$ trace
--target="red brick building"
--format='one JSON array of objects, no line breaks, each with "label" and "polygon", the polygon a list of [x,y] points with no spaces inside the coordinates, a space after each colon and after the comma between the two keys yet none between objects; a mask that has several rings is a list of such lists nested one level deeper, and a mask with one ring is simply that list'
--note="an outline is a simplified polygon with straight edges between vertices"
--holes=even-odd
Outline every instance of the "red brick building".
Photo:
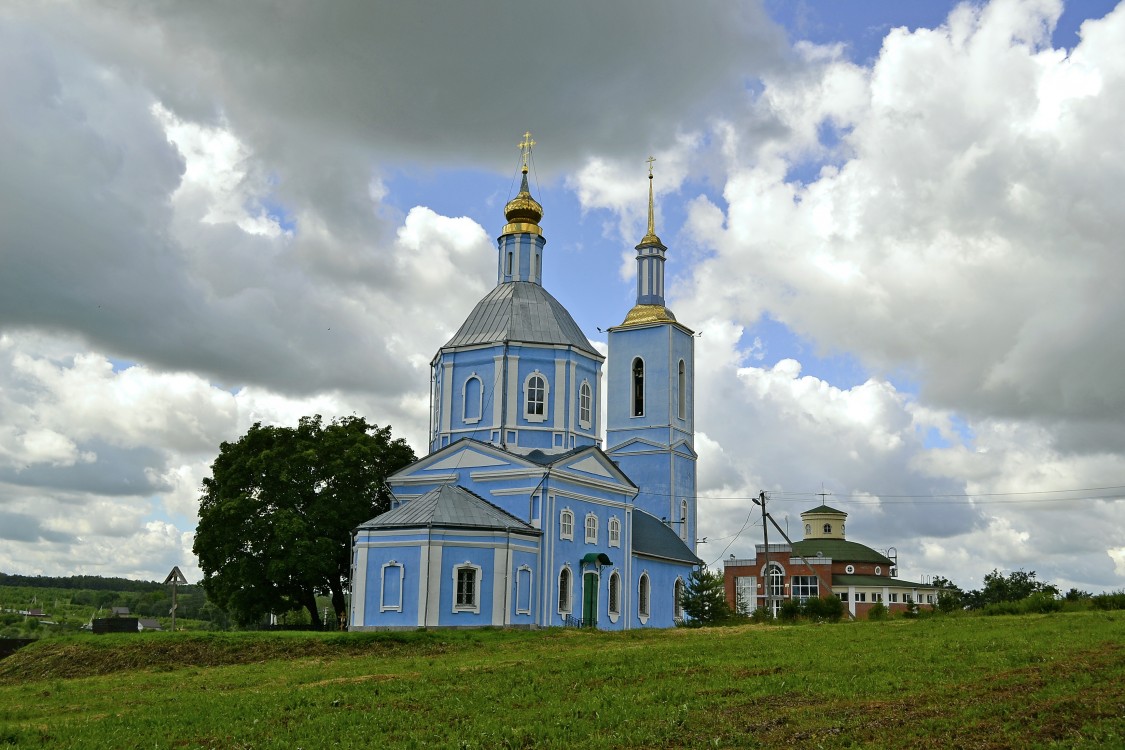
[{"label": "red brick building", "polygon": [[[740,611],[749,613],[770,603],[776,616],[784,599],[803,599],[839,595],[851,617],[864,618],[875,603],[880,602],[891,611],[905,611],[912,601],[922,607],[932,607],[937,601],[937,589],[932,586],[898,579],[895,560],[871,548],[845,539],[846,513],[824,504],[801,514],[805,538],[795,543],[770,544],[767,555],[763,545],[757,545],[755,559],[731,559],[724,562],[724,576],[727,602]],[[767,598],[767,580],[770,587]]]}]

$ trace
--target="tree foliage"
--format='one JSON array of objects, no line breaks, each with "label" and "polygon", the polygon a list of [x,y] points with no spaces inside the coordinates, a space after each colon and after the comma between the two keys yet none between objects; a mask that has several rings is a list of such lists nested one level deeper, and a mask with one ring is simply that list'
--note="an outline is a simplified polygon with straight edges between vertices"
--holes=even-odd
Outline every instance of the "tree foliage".
[{"label": "tree foliage", "polygon": [[194,548],[204,574],[203,584],[210,598],[241,624],[253,623],[268,614],[304,608],[315,626],[322,624],[315,599],[317,592],[330,594],[337,619],[346,614],[344,593],[350,581],[351,533],[356,526],[388,509],[390,497],[384,478],[414,460],[413,450],[401,439],[392,439],[390,428],[369,424],[361,417],[346,417],[324,425],[320,415],[302,418],[296,428],[255,424],[237,442],[222,444],[210,477],[204,479]]},{"label": "tree foliage", "polygon": [[981,609],[990,605],[1022,601],[1036,594],[1042,594],[1053,598],[1060,595],[1056,586],[1036,580],[1036,571],[1014,571],[1006,576],[995,569],[984,577],[983,586],[980,590],[968,592],[961,598],[971,609]]},{"label": "tree foliage", "polygon": [[689,619],[689,624],[697,626],[716,625],[731,621],[736,616],[726,601],[723,575],[716,571],[709,571],[706,566],[701,566],[692,572],[685,587],[681,603],[684,613]]}]

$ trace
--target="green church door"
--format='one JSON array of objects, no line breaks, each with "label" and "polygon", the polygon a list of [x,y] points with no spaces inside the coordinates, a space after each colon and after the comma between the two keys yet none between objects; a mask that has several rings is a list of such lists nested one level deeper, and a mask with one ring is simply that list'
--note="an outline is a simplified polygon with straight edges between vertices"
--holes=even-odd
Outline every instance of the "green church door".
[{"label": "green church door", "polygon": [[591,572],[586,572],[583,578],[583,599],[582,622],[583,627],[595,627],[597,623],[598,597],[598,574]]}]

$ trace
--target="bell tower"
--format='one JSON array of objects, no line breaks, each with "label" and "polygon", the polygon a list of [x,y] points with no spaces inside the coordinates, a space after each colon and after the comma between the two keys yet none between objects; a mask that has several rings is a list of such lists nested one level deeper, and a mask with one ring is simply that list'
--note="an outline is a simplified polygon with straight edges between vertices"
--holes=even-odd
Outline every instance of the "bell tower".
[{"label": "bell tower", "polygon": [[637,301],[620,325],[609,329],[608,380],[607,453],[640,488],[636,506],[665,521],[694,552],[696,544],[696,454],[694,450],[694,332],[679,323],[665,304],[664,291],[666,247],[655,233],[652,161],[649,157],[648,228],[637,247]]}]

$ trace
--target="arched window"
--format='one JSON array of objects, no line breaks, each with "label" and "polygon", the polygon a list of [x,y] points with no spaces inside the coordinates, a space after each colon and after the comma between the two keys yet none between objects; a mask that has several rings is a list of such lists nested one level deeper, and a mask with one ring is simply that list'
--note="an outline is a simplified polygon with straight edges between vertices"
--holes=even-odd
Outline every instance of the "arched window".
[{"label": "arched window", "polygon": [[592,422],[592,389],[588,381],[583,381],[580,387],[579,396],[579,420],[582,427],[589,428]]},{"label": "arched window", "polygon": [[678,417],[681,419],[686,419],[686,366],[684,360],[680,359],[678,366]]},{"label": "arched window", "polygon": [[827,534],[831,533],[832,528],[830,523],[825,523],[823,526],[823,533]]},{"label": "arched window", "polygon": [[779,606],[779,602],[784,594],[784,586],[785,574],[783,568],[778,563],[771,563],[769,569],[768,580],[770,588],[770,594],[774,602],[775,607]]},{"label": "arched window", "polygon": [[561,539],[573,539],[574,515],[570,510],[566,509],[560,512],[559,531]]},{"label": "arched window", "polygon": [[506,265],[506,275],[511,276],[513,272],[513,252],[509,251],[507,254]]},{"label": "arched window", "polygon": [[483,388],[482,381],[474,374],[467,379],[463,387],[463,421],[467,423],[474,423],[480,421],[483,407]]},{"label": "arched window", "polygon": [[532,610],[532,589],[533,571],[528,565],[521,565],[517,571],[516,578],[516,614],[531,614]]},{"label": "arched window", "polygon": [[637,417],[644,416],[644,363],[642,359],[638,357],[633,360],[632,367],[632,416]]},{"label": "arched window", "polygon": [[685,541],[688,537],[688,504],[686,499],[682,499],[680,506],[680,516],[681,536]]},{"label": "arched window", "polygon": [[548,392],[548,386],[546,378],[536,370],[525,380],[525,416],[529,421],[540,422],[546,420],[547,411],[546,407]]},{"label": "arched window", "polygon": [[681,579],[677,577],[674,587],[674,618],[678,621],[682,620],[684,615],[683,608],[683,600],[685,592],[685,585]]},{"label": "arched window", "polygon": [[620,576],[616,571],[611,574],[609,581],[608,604],[608,612],[611,617],[620,614]]},{"label": "arched window", "polygon": [[598,519],[596,515],[590,512],[585,518],[585,542],[588,544],[596,544],[598,535]]},{"label": "arched window", "polygon": [[811,534],[811,524],[805,524],[804,531],[804,532],[806,536],[810,534]]},{"label": "arched window", "polygon": [[621,527],[621,523],[619,519],[615,517],[610,519],[608,527],[608,538],[610,547],[620,547]]},{"label": "arched window", "polygon": [[650,613],[650,583],[648,573],[643,573],[639,579],[638,596],[638,612],[641,617],[648,617]]},{"label": "arched window", "polygon": [[558,609],[560,613],[569,613],[571,610],[571,574],[569,568],[564,567],[560,572],[558,582],[559,586]]}]

